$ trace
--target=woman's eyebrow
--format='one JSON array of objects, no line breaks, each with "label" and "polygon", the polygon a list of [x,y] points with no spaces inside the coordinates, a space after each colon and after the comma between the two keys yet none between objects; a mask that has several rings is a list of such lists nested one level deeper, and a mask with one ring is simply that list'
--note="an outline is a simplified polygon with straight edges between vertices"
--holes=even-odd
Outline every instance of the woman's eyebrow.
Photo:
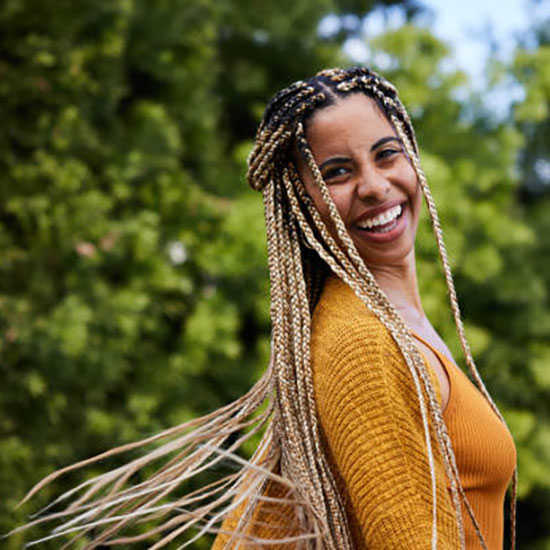
[{"label": "woman's eyebrow", "polygon": [[379,147],[391,141],[395,141],[401,145],[402,145],[402,141],[398,138],[395,136],[388,136],[380,139],[371,146],[371,152],[375,150]]},{"label": "woman's eyebrow", "polygon": [[[375,150],[381,146],[389,142],[394,141],[401,145],[402,145],[402,141],[398,137],[394,136],[387,136],[380,139],[371,146],[370,150],[371,152]],[[349,162],[351,158],[347,157],[332,157],[319,165],[320,170],[334,163]]]},{"label": "woman's eyebrow", "polygon": [[319,169],[321,170],[327,166],[333,164],[345,162],[349,162],[350,161],[350,157],[332,157],[321,164],[319,165]]}]

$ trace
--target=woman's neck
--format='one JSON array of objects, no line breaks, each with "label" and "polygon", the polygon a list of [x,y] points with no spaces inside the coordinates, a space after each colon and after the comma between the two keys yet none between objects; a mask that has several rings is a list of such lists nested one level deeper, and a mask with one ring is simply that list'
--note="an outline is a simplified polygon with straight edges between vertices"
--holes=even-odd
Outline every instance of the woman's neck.
[{"label": "woman's neck", "polygon": [[371,272],[380,286],[403,319],[408,327],[414,334],[419,336],[443,353],[452,360],[452,354],[431,324],[423,310],[418,285],[415,263],[414,253],[401,266],[385,266],[381,268],[370,268]]},{"label": "woman's neck", "polygon": [[369,267],[378,284],[385,293],[392,304],[406,320],[406,322],[414,325],[426,319],[422,306],[421,299],[418,287],[418,283],[414,253],[411,253],[400,265],[378,266]]}]

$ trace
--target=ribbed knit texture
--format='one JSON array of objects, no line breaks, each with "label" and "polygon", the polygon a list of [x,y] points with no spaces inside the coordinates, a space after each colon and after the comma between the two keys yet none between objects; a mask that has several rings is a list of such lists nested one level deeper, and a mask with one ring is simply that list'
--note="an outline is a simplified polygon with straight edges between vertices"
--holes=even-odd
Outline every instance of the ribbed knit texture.
[{"label": "ribbed knit texture", "polygon": [[[455,366],[446,356],[422,339],[438,357],[443,364],[448,374],[451,388],[448,404],[443,415],[453,446],[462,483],[489,550],[501,550],[503,543],[503,506],[506,490],[512,476],[516,462],[516,452],[512,438],[507,429],[491,410],[488,404],[464,373]],[[467,549],[480,547],[471,521],[466,518],[465,526]],[[464,518],[468,517],[463,509]]]},{"label": "ribbed knit texture", "polygon": [[[328,454],[345,503],[355,546],[359,550],[417,550],[431,548],[432,520],[431,481],[421,416],[411,374],[395,342],[388,331],[343,282],[331,276],[327,281],[313,317],[311,350],[315,397],[319,419]],[[510,435],[466,376],[435,349],[449,374],[450,396],[444,417],[453,445],[462,482],[490,550],[502,550],[504,495],[515,465],[515,449]],[[436,439],[431,437],[436,460],[438,549],[455,550],[459,547],[457,524]],[[293,527],[281,530],[281,518],[294,518],[290,505],[279,504],[277,513],[270,502],[270,510],[266,513],[266,505],[259,505],[254,517],[255,525],[250,534],[265,540],[293,534]],[[464,511],[467,550],[480,548],[470,521]],[[238,511],[224,522],[224,529],[233,530],[238,518]],[[280,487],[272,482],[266,491],[268,497],[279,497]],[[227,537],[218,536],[213,550],[223,550]],[[298,547],[294,544],[269,545],[280,550],[293,550]],[[257,548],[244,544],[242,548]]]}]

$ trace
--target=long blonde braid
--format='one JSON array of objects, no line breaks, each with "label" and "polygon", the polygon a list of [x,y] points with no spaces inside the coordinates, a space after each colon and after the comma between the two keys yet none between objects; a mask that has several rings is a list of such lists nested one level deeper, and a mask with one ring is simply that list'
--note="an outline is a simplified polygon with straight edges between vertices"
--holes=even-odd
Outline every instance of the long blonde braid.
[{"label": "long blonde braid", "polygon": [[[310,80],[297,82],[275,95],[266,108],[249,161],[249,184],[263,194],[271,287],[272,359],[264,376],[245,396],[215,412],[134,444],[123,446],[55,473],[38,484],[27,497],[61,474],[111,456],[152,444],[159,446],[144,456],[86,482],[61,496],[54,504],[74,500],[65,509],[34,520],[27,527],[54,519],[62,522],[49,538],[76,532],[71,544],[86,535],[92,539],[85,548],[95,548],[102,543],[127,544],[155,536],[161,537],[151,548],[159,549],[192,528],[197,532],[185,545],[207,532],[216,533],[220,522],[230,514],[239,513],[238,525],[226,544],[228,549],[250,544],[262,546],[262,542],[250,535],[256,507],[265,500],[266,483],[275,481],[287,489],[283,502],[294,506],[299,535],[285,539],[305,549],[352,550],[353,544],[341,494],[331,471],[321,437],[315,407],[310,356],[311,316],[326,274],[330,270],[343,280],[388,329],[401,351],[413,379],[422,418],[432,486],[432,549],[437,549],[437,522],[435,458],[431,443],[432,432],[437,442],[450,485],[462,549],[465,543],[461,504],[465,507],[474,524],[482,548],[487,548],[460,482],[454,454],[429,373],[408,328],[364,264],[344,226],[307,143],[304,124],[315,110],[331,104],[349,93],[363,93],[374,99],[393,125],[417,174],[431,216],[457,330],[470,372],[491,407],[501,417],[478,374],[467,343],[435,205],[420,165],[414,130],[393,86],[366,68],[324,70]],[[326,203],[336,234],[328,229],[306,192],[292,158],[296,150],[302,155]],[[240,468],[200,490],[166,501],[184,482],[208,468],[230,461]],[[130,536],[119,534],[136,520],[169,518],[148,533]],[[258,448],[249,462],[236,454],[240,446],[263,429],[264,435]],[[143,481],[129,485],[129,478],[157,463],[157,470]],[[512,542],[515,528],[515,501],[512,505]]]}]

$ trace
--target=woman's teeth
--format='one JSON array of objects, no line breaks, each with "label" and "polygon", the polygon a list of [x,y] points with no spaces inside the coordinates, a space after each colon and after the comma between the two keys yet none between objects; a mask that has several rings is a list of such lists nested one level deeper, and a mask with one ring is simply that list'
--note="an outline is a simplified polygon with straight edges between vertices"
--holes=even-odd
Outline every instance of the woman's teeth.
[{"label": "woman's teeth", "polygon": [[358,225],[359,228],[366,230],[373,230],[379,232],[386,232],[392,229],[395,225],[395,221],[402,212],[402,205],[398,205],[372,218],[361,221]]}]

